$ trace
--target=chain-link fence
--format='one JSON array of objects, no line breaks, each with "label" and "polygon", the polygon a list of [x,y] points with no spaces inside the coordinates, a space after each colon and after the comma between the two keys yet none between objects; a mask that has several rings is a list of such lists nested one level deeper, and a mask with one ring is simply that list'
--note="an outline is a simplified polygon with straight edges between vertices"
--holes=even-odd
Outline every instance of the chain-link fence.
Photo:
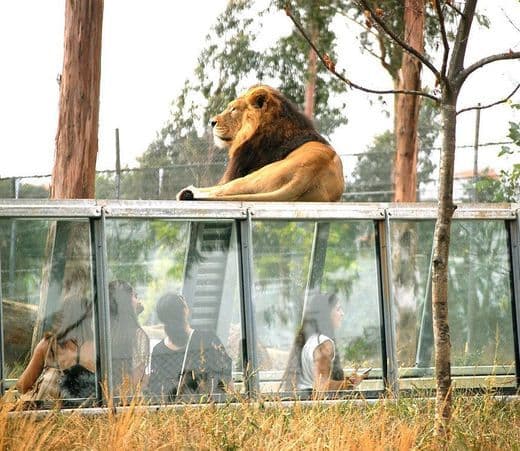
[{"label": "chain-link fence", "polygon": [[[96,177],[96,197],[100,199],[174,199],[177,192],[187,185],[206,186],[215,184],[224,172],[226,161],[205,163],[183,164],[157,168],[140,168],[98,171]],[[0,198],[48,198],[51,179],[51,175],[35,175],[37,176],[0,178]],[[368,181],[361,190],[347,177],[346,189],[341,199],[350,202],[378,202],[391,201],[393,196],[393,185],[390,179],[381,181],[381,177],[372,183]],[[472,193],[476,182],[484,177],[497,180],[499,171],[495,169],[486,170],[490,165],[481,162],[482,170],[470,170],[456,173],[454,183],[454,200],[473,200]],[[437,180],[433,177],[419,184],[417,195],[417,199],[421,201],[435,200],[437,195]],[[480,143],[478,150],[486,157],[485,161],[495,160],[503,145],[511,145],[511,142]],[[370,156],[370,152],[341,156],[350,160],[344,165],[352,170],[359,158]],[[462,158],[474,159],[474,155],[470,155],[474,146],[459,146]]]}]

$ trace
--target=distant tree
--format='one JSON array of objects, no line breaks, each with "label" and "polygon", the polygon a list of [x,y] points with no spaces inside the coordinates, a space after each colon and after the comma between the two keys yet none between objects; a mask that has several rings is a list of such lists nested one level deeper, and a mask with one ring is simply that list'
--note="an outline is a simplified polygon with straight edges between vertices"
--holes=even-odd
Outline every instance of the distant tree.
[{"label": "distant tree", "polygon": [[[227,156],[220,150],[214,148],[208,123],[211,117],[221,111],[249,85],[260,82],[268,82],[279,89],[303,109],[312,114],[322,134],[328,135],[338,126],[346,122],[341,106],[336,100],[337,95],[346,91],[346,87],[331,76],[325,68],[312,62],[315,57],[306,47],[304,39],[296,32],[280,38],[269,49],[257,50],[258,20],[259,15],[269,21],[269,15],[273,10],[282,6],[284,2],[273,0],[265,11],[251,0],[238,0],[227,4],[225,11],[219,16],[207,37],[208,46],[201,51],[193,77],[186,81],[182,91],[172,104],[171,116],[140,159],[141,167],[192,165],[190,169],[179,169],[168,178],[180,178],[184,183],[181,187],[201,180],[209,184],[216,182],[223,169]],[[329,54],[334,57],[335,36],[329,27],[335,12],[333,5],[324,5],[314,0],[300,0],[295,7],[307,27],[320,31],[320,41]],[[173,196],[177,191],[167,194]]]}]

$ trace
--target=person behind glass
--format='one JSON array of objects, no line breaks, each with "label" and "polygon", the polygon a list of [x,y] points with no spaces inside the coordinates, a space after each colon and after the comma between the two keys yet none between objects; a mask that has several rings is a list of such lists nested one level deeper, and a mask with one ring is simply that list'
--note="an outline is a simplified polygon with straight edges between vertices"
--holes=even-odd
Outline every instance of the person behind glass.
[{"label": "person behind glass", "polygon": [[166,337],[155,346],[152,351],[149,390],[150,394],[160,396],[167,400],[175,400],[176,396],[183,394],[212,394],[225,393],[232,385],[231,369],[232,363],[222,343],[214,333],[193,329],[188,322],[189,314],[189,309],[183,296],[172,293],[167,293],[158,300],[156,308],[158,318],[164,325]]},{"label": "person behind glass", "polygon": [[322,391],[334,391],[351,389],[360,383],[367,376],[355,375],[345,377],[335,343],[335,332],[340,326],[344,316],[343,310],[336,295],[324,294],[319,293],[312,296],[305,310],[301,326],[296,336],[289,358],[289,363],[284,378],[283,388],[287,390]]},{"label": "person behind glass", "polygon": [[[17,382],[16,387],[21,394],[31,395],[31,389],[41,391],[30,398],[22,396],[25,400],[49,399],[87,398],[95,394],[95,372],[96,368],[92,321],[92,302],[85,298],[68,297],[64,299],[62,308],[59,315],[58,326],[55,331],[46,333],[40,342],[36,346],[30,361]],[[60,378],[41,379],[40,376],[51,369],[58,369]],[[38,380],[39,386],[35,386]]]},{"label": "person behind glass", "polygon": [[113,387],[116,391],[120,388],[123,381],[127,380],[133,387],[146,384],[145,371],[149,362],[150,341],[147,335],[138,322],[138,316],[143,310],[143,306],[138,300],[136,292],[128,282],[121,280],[115,280],[109,283],[109,296],[110,314]]}]

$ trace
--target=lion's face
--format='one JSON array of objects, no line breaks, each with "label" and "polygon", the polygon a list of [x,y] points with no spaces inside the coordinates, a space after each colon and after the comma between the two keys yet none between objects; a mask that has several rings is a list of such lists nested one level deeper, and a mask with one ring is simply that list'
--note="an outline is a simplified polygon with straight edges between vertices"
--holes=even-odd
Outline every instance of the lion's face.
[{"label": "lion's face", "polygon": [[213,128],[213,134],[216,145],[221,148],[227,148],[244,141],[251,137],[257,129],[259,124],[265,124],[272,114],[274,108],[277,103],[271,93],[272,88],[264,86],[258,86],[249,89],[246,93],[231,102],[224,111],[211,119],[211,124]]},{"label": "lion's face", "polygon": [[221,148],[227,148],[231,146],[242,126],[244,115],[247,109],[247,104],[244,98],[239,98],[229,103],[229,104],[224,111],[211,119],[211,123],[213,128],[213,135],[216,145]]}]

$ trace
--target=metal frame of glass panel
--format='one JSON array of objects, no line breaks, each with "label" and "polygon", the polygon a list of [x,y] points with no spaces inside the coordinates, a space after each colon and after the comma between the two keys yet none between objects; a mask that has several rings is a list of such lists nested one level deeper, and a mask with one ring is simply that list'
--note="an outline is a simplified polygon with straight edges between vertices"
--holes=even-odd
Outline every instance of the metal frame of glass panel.
[{"label": "metal frame of glass panel", "polygon": [[[244,362],[247,366],[246,379],[247,396],[257,396],[259,383],[256,372],[256,358],[254,306],[252,283],[252,261],[251,224],[256,219],[291,220],[311,220],[315,221],[361,219],[373,220],[376,228],[376,255],[378,259],[378,281],[382,310],[383,372],[386,388],[398,391],[398,371],[395,344],[395,326],[391,311],[391,261],[389,225],[393,219],[432,220],[437,216],[437,204],[351,203],[288,203],[139,201],[63,200],[25,200],[0,200],[0,218],[52,218],[56,219],[89,218],[91,226],[95,277],[94,286],[96,295],[97,363],[97,376],[101,379],[111,372],[108,291],[106,272],[107,251],[104,231],[106,218],[140,218],[195,219],[231,219],[237,222],[237,237],[239,253],[240,297],[242,316]],[[497,220],[506,221],[509,232],[509,251],[511,255],[511,270],[513,329],[515,344],[516,390],[520,385],[520,204],[468,204],[459,205],[452,219],[477,220]],[[3,368],[4,356],[3,349],[2,292],[0,288],[0,372],[2,393],[5,387]],[[106,403],[98,388],[97,401]]]},{"label": "metal frame of glass panel", "polygon": [[516,375],[516,387],[520,389],[520,209],[516,209],[516,221],[511,221],[509,229],[510,246],[511,258],[512,272],[511,276],[512,294],[513,330],[513,334],[515,341],[514,345],[515,353]]}]

